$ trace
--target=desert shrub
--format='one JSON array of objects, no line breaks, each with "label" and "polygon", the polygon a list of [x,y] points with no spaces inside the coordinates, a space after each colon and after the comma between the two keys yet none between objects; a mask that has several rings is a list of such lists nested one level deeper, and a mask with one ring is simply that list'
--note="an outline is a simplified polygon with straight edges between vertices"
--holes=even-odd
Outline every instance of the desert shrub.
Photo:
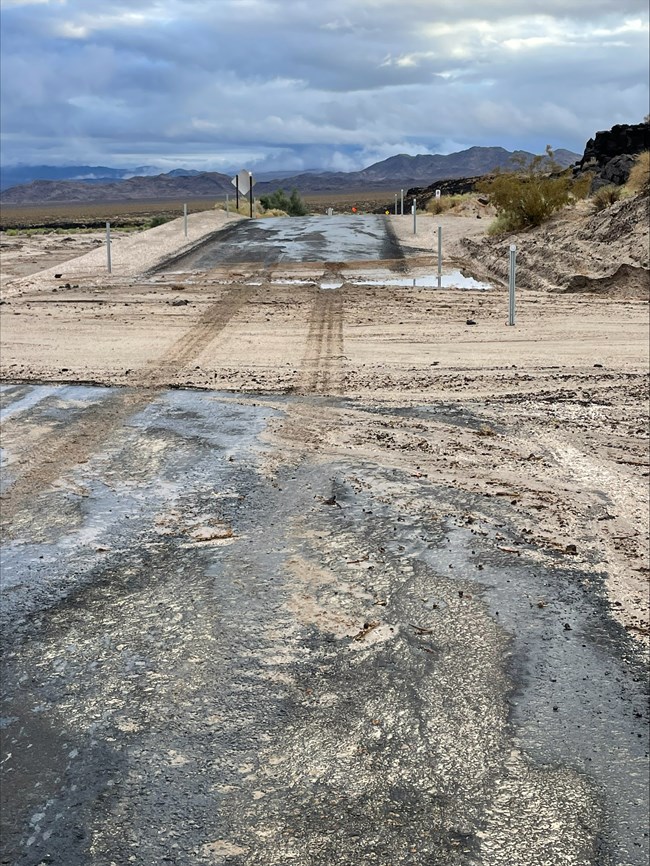
[{"label": "desert shrub", "polygon": [[148,223],[148,228],[154,228],[158,226],[162,225],[170,221],[173,217],[159,215],[151,218]]},{"label": "desert shrub", "polygon": [[487,229],[488,236],[495,237],[515,231],[520,227],[513,216],[504,212],[498,215],[490,224]]},{"label": "desert shrub", "polygon": [[290,216],[305,216],[308,212],[304,203],[299,194],[297,189],[294,189],[291,194],[289,201],[290,205],[288,212]]},{"label": "desert shrub", "polygon": [[637,157],[630,173],[626,186],[633,194],[650,191],[650,151],[647,150],[640,153]]},{"label": "desert shrub", "polygon": [[[250,217],[250,200],[246,197],[240,196],[240,200],[239,209],[236,208],[236,199],[230,199],[228,203],[221,201],[215,203],[214,209],[226,211],[231,214],[237,213],[241,216]],[[253,207],[253,215],[255,218],[267,214],[263,212],[263,209],[258,200],[254,198]]]},{"label": "desert shrub", "polygon": [[266,195],[260,196],[260,203],[265,210],[280,210],[285,212],[291,216],[303,216],[307,214],[307,210],[297,190],[295,188],[289,197],[282,188]]},{"label": "desert shrub", "polygon": [[552,149],[547,145],[545,156],[538,155],[528,162],[520,160],[515,170],[508,172],[497,172],[494,177],[477,185],[477,190],[488,195],[497,212],[496,225],[502,227],[502,231],[515,231],[542,224],[555,212],[570,201],[573,182],[567,171],[563,171],[559,165],[554,162]]},{"label": "desert shrub", "polygon": [[450,209],[451,205],[449,200],[450,196],[442,196],[439,198],[433,198],[428,201],[426,208],[427,212],[436,215],[442,214]]},{"label": "desert shrub", "polygon": [[586,199],[590,193],[594,175],[592,172],[586,172],[572,182],[570,194],[572,199],[577,201]]},{"label": "desert shrub", "polygon": [[444,213],[452,209],[464,201],[471,198],[471,194],[453,194],[451,195],[443,195],[439,198],[434,197],[430,199],[426,207],[427,212],[436,215]]},{"label": "desert shrub", "polygon": [[622,192],[621,187],[614,185],[607,185],[597,190],[592,197],[592,205],[595,211],[599,212],[617,202],[621,197]]}]

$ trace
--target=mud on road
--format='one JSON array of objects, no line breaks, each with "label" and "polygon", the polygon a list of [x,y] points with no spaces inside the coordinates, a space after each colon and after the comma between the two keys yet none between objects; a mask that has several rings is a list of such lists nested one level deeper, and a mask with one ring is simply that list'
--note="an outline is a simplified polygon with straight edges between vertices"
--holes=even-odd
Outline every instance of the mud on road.
[{"label": "mud on road", "polygon": [[[647,369],[641,352],[644,313],[636,302],[557,298],[551,313],[540,294],[526,297],[516,334],[504,339],[501,293],[358,283],[358,263],[238,265],[42,292],[24,292],[3,310],[9,330],[1,394],[3,463],[3,859],[12,864],[212,863],[257,864],[645,864],[647,857],[647,678],[643,639],[647,632]],[[414,257],[381,265],[415,275],[431,264]]]}]

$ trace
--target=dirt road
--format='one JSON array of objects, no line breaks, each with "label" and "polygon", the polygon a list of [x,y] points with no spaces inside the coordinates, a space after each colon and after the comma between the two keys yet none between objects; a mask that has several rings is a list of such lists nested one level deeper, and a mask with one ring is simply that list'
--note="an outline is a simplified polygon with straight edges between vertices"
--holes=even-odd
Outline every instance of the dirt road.
[{"label": "dirt road", "polygon": [[647,856],[647,711],[643,638],[647,633],[647,321],[640,301],[528,294],[521,299],[517,329],[507,329],[503,289],[426,289],[432,261],[420,250],[377,265],[234,263],[207,271],[89,280],[76,288],[20,287],[3,311],[3,566],[5,862],[235,864],[644,864]]}]

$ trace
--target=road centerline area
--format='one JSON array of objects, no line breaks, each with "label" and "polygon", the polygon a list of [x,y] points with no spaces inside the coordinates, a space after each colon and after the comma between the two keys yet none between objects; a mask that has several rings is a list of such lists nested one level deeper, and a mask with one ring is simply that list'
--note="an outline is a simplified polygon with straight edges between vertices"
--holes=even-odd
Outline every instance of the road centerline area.
[{"label": "road centerline area", "polygon": [[364,260],[386,260],[402,258],[403,254],[388,221],[382,216],[360,215],[353,218],[348,216],[273,218],[245,221],[232,226],[225,233],[198,246],[187,255],[174,260],[172,267],[178,271],[205,271],[219,266],[243,263],[342,262]]}]

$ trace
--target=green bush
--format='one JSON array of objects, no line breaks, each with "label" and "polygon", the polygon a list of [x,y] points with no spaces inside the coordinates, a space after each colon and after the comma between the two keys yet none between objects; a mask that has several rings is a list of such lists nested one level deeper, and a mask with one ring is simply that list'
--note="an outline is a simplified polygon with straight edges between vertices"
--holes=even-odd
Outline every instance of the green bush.
[{"label": "green bush", "polygon": [[260,196],[259,202],[265,210],[280,210],[285,212],[291,216],[305,216],[308,212],[296,188],[294,189],[289,197],[282,188],[266,195]]},{"label": "green bush", "polygon": [[148,227],[153,228],[164,224],[170,221],[173,217],[159,215],[153,217],[149,220]]},{"label": "green bush", "polygon": [[618,201],[621,197],[622,191],[621,187],[614,185],[607,185],[597,190],[592,197],[592,204],[595,212],[600,212]]},{"label": "green bush", "polygon": [[[514,171],[499,172],[492,178],[477,184],[477,190],[488,195],[497,212],[497,224],[499,232],[517,231],[542,224],[556,211],[570,202],[571,198],[573,182],[568,171],[563,171],[559,165],[554,162],[552,149],[547,145],[546,156],[538,155],[528,162],[520,159]],[[493,227],[492,234],[498,230]]]}]

